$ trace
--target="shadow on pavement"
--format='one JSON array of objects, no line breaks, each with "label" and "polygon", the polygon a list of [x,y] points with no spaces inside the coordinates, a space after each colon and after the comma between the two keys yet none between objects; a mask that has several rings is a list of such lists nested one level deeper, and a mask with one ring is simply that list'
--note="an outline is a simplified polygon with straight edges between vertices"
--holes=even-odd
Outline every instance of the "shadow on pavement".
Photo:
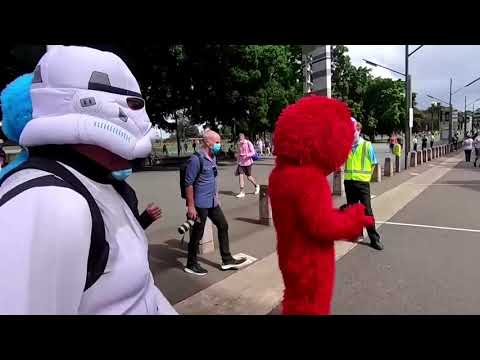
[{"label": "shadow on pavement", "polygon": [[464,181],[461,180],[455,181],[448,180],[444,182],[440,182],[437,184],[443,184],[448,185],[459,186],[457,187],[478,191],[480,191],[480,180]]},{"label": "shadow on pavement", "polygon": [[370,242],[368,241],[364,241],[366,240],[357,242],[358,245],[362,245],[365,246],[370,247]]},{"label": "shadow on pavement", "polygon": [[261,225],[261,222],[257,219],[253,219],[241,217],[237,217],[233,219],[236,220],[241,221],[252,224]]},{"label": "shadow on pavement", "polygon": [[232,196],[236,196],[237,194],[235,192],[231,191],[219,191],[219,194],[224,195]]},{"label": "shadow on pavement", "polygon": [[[149,246],[149,257],[151,270],[154,274],[171,268],[178,268],[183,270],[186,263],[187,251],[182,249],[180,240],[176,239],[171,239],[162,244],[153,244]],[[198,260],[201,264],[211,265],[210,266],[218,268],[218,264],[209,260],[203,258],[199,255]]]},{"label": "shadow on pavement", "polygon": [[[473,160],[470,162],[463,161],[458,163],[454,168],[459,169],[477,169],[474,166]],[[478,161],[477,164],[478,166]]]}]

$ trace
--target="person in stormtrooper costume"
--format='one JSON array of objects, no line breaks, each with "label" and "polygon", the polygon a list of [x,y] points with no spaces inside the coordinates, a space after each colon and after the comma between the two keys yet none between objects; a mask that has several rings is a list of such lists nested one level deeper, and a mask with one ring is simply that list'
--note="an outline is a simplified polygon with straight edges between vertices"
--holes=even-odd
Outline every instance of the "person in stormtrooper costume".
[{"label": "person in stormtrooper costume", "polygon": [[40,60],[33,73],[24,75],[16,79],[3,90],[0,96],[4,135],[24,148],[18,158],[0,171],[0,314],[176,314],[174,309],[155,285],[148,263],[148,243],[144,229],[155,220],[150,208],[140,216],[137,208],[138,202],[134,192],[124,180],[131,173],[132,161],[145,158],[151,153],[151,141],[155,137],[137,81],[124,62],[115,54],[85,47],[69,46],[54,46]]}]

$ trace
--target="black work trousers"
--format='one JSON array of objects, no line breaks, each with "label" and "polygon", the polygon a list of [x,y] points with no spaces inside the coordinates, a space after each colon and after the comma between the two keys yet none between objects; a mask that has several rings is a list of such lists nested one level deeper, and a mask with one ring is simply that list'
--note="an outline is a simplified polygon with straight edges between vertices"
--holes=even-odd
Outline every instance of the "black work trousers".
[{"label": "black work trousers", "polygon": [[471,149],[469,150],[464,150],[465,154],[466,162],[470,162],[471,158],[471,156],[472,150]]},{"label": "black work trousers", "polygon": [[[351,205],[355,204],[359,202],[365,206],[365,214],[369,216],[373,216],[373,212],[371,207],[370,182],[365,182],[349,180],[344,181],[346,195],[348,204]],[[371,227],[366,229],[371,242],[376,242],[380,240],[380,236],[377,231],[376,232],[375,224]]]},{"label": "black work trousers", "polygon": [[207,218],[208,217],[217,228],[221,256],[223,261],[228,261],[233,259],[233,258],[230,252],[229,245],[228,224],[223,212],[219,206],[212,208],[196,208],[198,218],[193,227],[188,245],[188,255],[187,266],[189,266],[197,263],[197,257],[200,241],[203,237],[205,225]]}]

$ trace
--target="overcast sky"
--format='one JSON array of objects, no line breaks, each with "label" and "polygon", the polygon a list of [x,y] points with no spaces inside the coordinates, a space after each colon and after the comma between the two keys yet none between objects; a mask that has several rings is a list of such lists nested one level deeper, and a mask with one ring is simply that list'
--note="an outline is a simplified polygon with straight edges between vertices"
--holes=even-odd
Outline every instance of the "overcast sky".
[{"label": "overcast sky", "polygon": [[[480,45],[426,45],[409,58],[409,72],[412,76],[413,91],[417,93],[418,108],[428,108],[433,100],[428,98],[426,94],[434,96],[448,102],[449,96],[449,78],[453,78],[452,92],[480,77]],[[402,77],[387,70],[377,67],[371,67],[365,64],[363,58],[391,68],[403,73],[405,72],[405,45],[347,45],[353,66],[366,66],[372,68],[372,74],[376,76],[389,77],[397,79]],[[467,104],[471,103],[480,98],[480,80],[471,86],[460,91],[452,97],[453,107],[463,111],[465,99],[467,95]],[[419,45],[410,45],[410,53]],[[480,101],[475,103],[475,108],[480,108]],[[469,105],[466,110],[471,110],[473,105]]]}]

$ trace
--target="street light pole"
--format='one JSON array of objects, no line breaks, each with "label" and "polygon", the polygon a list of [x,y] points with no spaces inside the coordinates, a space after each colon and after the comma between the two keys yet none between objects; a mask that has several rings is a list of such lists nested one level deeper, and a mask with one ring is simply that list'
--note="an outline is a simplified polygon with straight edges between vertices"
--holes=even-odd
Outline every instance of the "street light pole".
[{"label": "street light pole", "polygon": [[466,113],[467,109],[466,111],[467,105],[467,98],[465,95],[465,103],[464,120],[464,139],[466,138],[467,132],[467,117]]},{"label": "street light pole", "polygon": [[410,133],[411,130],[410,125],[410,104],[409,83],[408,85],[409,79],[409,69],[408,65],[409,51],[409,47],[407,44],[405,47],[405,91],[406,107],[405,130],[405,169],[409,168],[408,167],[408,155],[410,151],[411,146],[410,141],[411,138]]},{"label": "street light pole", "polygon": [[449,139],[448,137],[449,145],[452,141],[452,134],[453,122],[452,105],[451,101],[452,97],[452,78],[450,78],[450,82],[449,101]]}]

